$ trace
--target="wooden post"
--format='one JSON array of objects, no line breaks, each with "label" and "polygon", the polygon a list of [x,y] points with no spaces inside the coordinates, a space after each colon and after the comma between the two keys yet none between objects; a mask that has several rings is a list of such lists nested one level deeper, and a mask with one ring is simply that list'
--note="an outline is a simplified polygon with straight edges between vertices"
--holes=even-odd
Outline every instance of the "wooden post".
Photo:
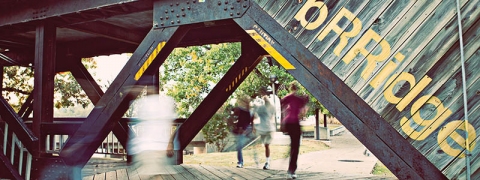
[{"label": "wooden post", "polygon": [[327,127],[327,116],[328,115],[324,114],[324,127]]},{"label": "wooden post", "polygon": [[315,111],[315,128],[316,132],[315,130],[316,136],[315,135],[316,139],[316,140],[320,140],[319,134],[320,136],[319,129],[320,131],[319,124],[319,108],[316,108]]}]

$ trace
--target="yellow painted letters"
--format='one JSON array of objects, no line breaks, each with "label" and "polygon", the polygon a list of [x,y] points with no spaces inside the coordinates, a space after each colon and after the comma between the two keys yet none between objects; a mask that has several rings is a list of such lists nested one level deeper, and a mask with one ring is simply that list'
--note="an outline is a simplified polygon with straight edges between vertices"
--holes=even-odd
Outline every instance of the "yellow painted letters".
[{"label": "yellow painted letters", "polygon": [[[317,38],[317,39],[321,41],[327,36],[330,31],[334,31],[336,33],[340,36],[340,40],[339,44],[335,47],[334,52],[335,55],[340,56],[340,52],[344,49],[348,42],[348,38],[358,35],[362,28],[362,23],[359,19],[355,17],[355,15],[348,10],[342,7],[342,8],[339,12],[326,27],[320,34]],[[338,24],[343,17],[344,17],[351,21],[353,26],[352,27],[351,31],[347,32],[342,29]]]},{"label": "yellow painted letters", "polygon": [[[444,107],[443,102],[435,96],[423,96],[416,101],[412,106],[411,113],[412,115],[411,120],[404,117],[401,120],[400,124],[402,124],[402,130],[409,135],[409,137],[415,140],[423,140],[427,137],[441,125],[452,113],[449,109]],[[420,114],[420,108],[424,103],[431,104],[437,107],[436,110],[436,115],[431,119],[423,119]],[[411,126],[414,124],[410,121],[412,120],[419,126],[415,129]]]},{"label": "yellow painted letters", "polygon": [[393,94],[393,89],[397,83],[401,82],[402,81],[408,81],[406,82],[410,83],[410,87],[413,87],[415,84],[415,78],[412,74],[404,72],[402,72],[398,77],[398,79],[396,75],[391,76],[391,77],[387,82],[388,87],[387,85],[385,92],[384,90],[384,96],[387,101],[393,104],[396,104],[403,98],[395,96],[394,92]]},{"label": "yellow painted letters", "polygon": [[[429,76],[425,75],[415,86],[416,87],[411,88],[411,91],[398,103],[396,107],[399,111],[403,111],[406,106],[417,96],[419,95],[419,94],[432,80]],[[416,107],[412,107],[412,109],[414,108]]]},{"label": "yellow painted letters", "polygon": [[[388,62],[386,66],[384,66],[382,70],[371,80],[369,84],[374,88],[376,88],[394,71],[397,66],[397,65],[395,62],[391,61],[389,62]],[[397,59],[400,63],[405,57],[405,56],[399,52],[395,55],[395,59]]]},{"label": "yellow painted letters", "polygon": [[[312,0],[308,0],[305,4],[294,17],[296,20],[300,21],[300,24],[308,30],[312,30],[317,28],[322,24],[323,24],[328,14],[328,9],[324,2],[320,1]],[[317,7],[320,11],[318,16],[315,21],[311,22],[309,22],[305,19],[307,11],[313,7]]]},{"label": "yellow painted letters", "polygon": [[[469,133],[467,139],[476,139],[476,134],[475,127],[469,123],[467,125],[468,130],[466,129],[464,124],[465,120],[455,120],[447,124],[438,132],[437,141],[443,151],[450,156],[464,158],[466,153],[462,153],[464,148],[466,148],[466,139],[456,131],[461,130]],[[457,148],[453,147],[448,143],[450,142],[449,138],[458,145]],[[474,149],[475,145],[476,145],[476,141],[472,141],[469,145],[472,146],[466,149]]]}]

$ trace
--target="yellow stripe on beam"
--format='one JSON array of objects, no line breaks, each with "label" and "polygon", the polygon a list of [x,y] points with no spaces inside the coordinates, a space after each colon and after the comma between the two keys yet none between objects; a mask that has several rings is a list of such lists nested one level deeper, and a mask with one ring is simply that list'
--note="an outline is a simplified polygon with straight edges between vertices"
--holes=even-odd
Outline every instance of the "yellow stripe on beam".
[{"label": "yellow stripe on beam", "polygon": [[281,65],[286,69],[289,70],[295,69],[295,67],[284,57],[270,44],[259,34],[254,30],[246,30],[246,31],[261,47],[265,50]]},{"label": "yellow stripe on beam", "polygon": [[143,75],[146,70],[151,64],[156,57],[164,46],[165,46],[166,42],[162,41],[164,42],[160,42],[141,67],[137,72],[135,75],[134,79],[138,81],[142,75]]}]

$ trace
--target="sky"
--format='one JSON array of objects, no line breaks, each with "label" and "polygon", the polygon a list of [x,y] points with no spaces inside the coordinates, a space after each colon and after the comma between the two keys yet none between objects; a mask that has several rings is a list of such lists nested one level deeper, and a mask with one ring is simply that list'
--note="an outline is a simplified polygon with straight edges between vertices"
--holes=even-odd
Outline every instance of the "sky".
[{"label": "sky", "polygon": [[[89,70],[93,77],[101,87],[103,91],[106,91],[107,87],[106,88],[107,82],[112,82],[127,62],[130,57],[126,54],[121,54],[117,55],[102,56],[94,57],[94,59],[97,63],[97,68],[94,70]],[[84,109],[79,106],[77,107],[71,107],[66,109],[64,108],[58,109],[54,108],[55,117],[67,117],[71,116],[80,117],[86,117],[90,113],[94,106],[90,106]]]},{"label": "sky", "polygon": [[129,58],[130,57],[126,54],[118,54],[120,55],[116,55],[102,56],[94,57],[94,59],[97,63],[97,68],[92,74],[95,80],[100,79],[101,79],[101,82],[97,82],[102,85],[103,85],[107,82],[112,82],[114,79],[125,65]]}]

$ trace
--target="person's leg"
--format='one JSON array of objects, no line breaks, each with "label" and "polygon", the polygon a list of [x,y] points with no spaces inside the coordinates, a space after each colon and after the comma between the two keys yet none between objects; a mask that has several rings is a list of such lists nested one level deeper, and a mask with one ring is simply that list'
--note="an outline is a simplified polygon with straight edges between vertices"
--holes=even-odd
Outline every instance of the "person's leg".
[{"label": "person's leg", "polygon": [[264,144],[265,148],[265,156],[267,159],[267,163],[269,159],[268,159],[270,156],[270,151],[269,144]]},{"label": "person's leg", "polygon": [[299,150],[300,144],[301,131],[300,126],[299,124],[288,124],[288,125],[287,129],[290,137],[291,143],[290,155],[290,159],[288,171],[289,173],[294,174],[297,168],[297,163]]},{"label": "person's leg", "polygon": [[237,161],[238,159],[237,167],[241,168],[242,166],[243,168],[243,157],[242,153],[243,145],[244,135],[242,134],[236,136],[237,140],[236,151],[237,149]]},{"label": "person's leg", "polygon": [[269,162],[270,152],[270,150],[269,146],[272,140],[272,132],[267,132],[265,135],[264,140],[263,138],[263,142],[265,147],[265,155],[267,159],[267,162]]}]

